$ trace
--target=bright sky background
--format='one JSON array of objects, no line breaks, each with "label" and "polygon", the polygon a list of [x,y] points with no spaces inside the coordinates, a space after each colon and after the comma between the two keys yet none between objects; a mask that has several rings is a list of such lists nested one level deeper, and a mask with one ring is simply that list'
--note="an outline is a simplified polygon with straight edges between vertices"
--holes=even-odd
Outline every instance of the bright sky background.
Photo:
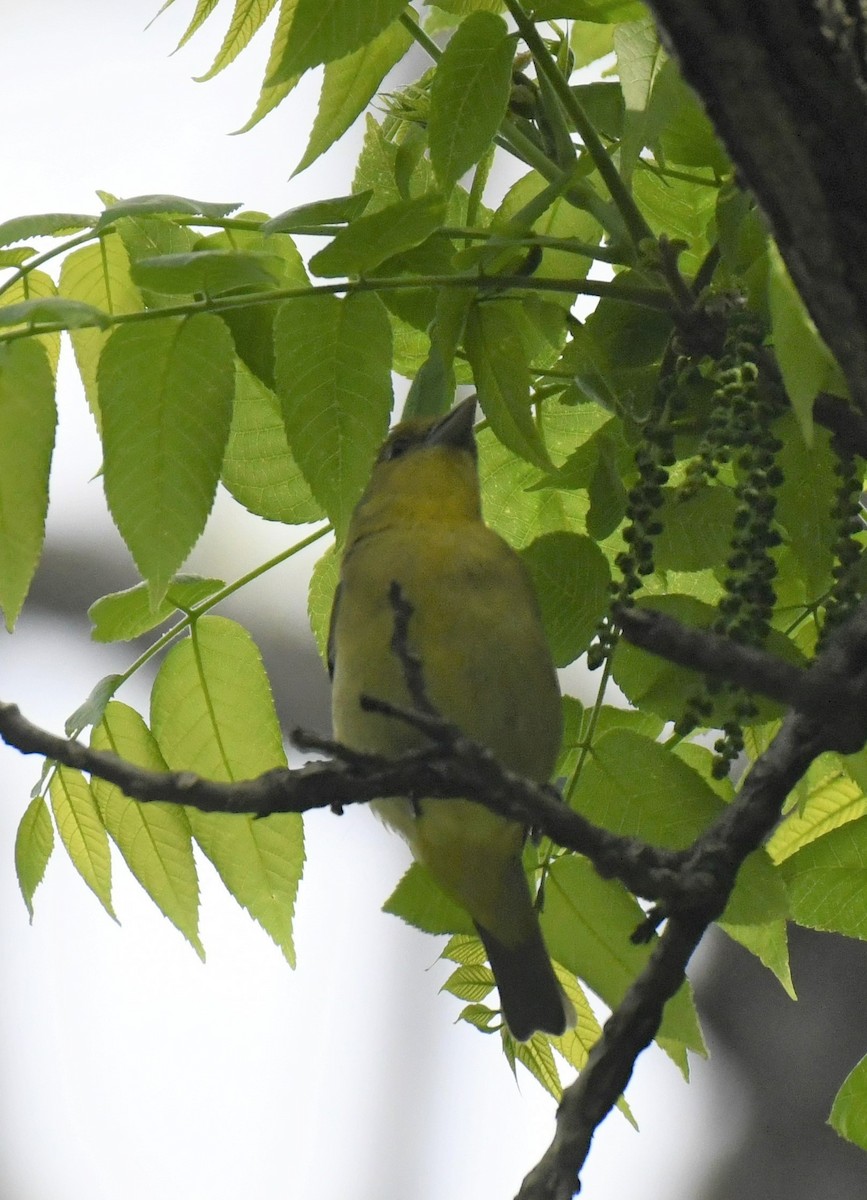
[{"label": "bright sky background", "polygon": [[[203,868],[202,937],[209,955],[205,967],[115,859],[115,926],[79,880],[59,847],[37,894],[35,923],[30,925],[12,872],[15,831],[38,765],[0,748],[0,944],[6,968],[0,1018],[0,1195],[9,1200],[266,1200],[290,1195],[338,1200],[508,1200],[553,1134],[553,1105],[525,1073],[516,1086],[495,1042],[454,1023],[460,1003],[437,992],[446,974],[435,943],[378,911],[406,862],[406,851],[362,810],[308,820],[308,869],[298,901],[296,972]],[[209,66],[229,14],[170,58],[193,9],[192,0],[180,0],[147,31],[159,0],[38,0],[3,14],[0,58],[5,98],[5,176],[0,219],[43,211],[95,211],[97,187],[122,197],[164,191],[277,212],[314,196],[347,193],[358,144],[352,135],[300,180],[287,180],[304,147],[318,92],[312,80],[252,133],[230,138],[255,105],[269,38],[267,33],[221,77],[204,85],[192,81]],[[693,1195],[712,1154],[727,1096],[712,1091],[701,1063],[689,1091],[661,1053],[645,1055],[628,1097],[643,1131],[638,1136],[615,1114],[597,1136],[582,1193],[590,1200],[668,1200]],[[26,614],[13,638],[0,634],[1,692],[39,723],[58,729],[100,676],[128,665],[129,649],[89,643],[85,613],[72,631]],[[60,388],[61,427],[54,472],[48,546],[118,545],[97,479],[99,448],[68,360]],[[293,541],[292,530],[265,526],[226,499],[191,566],[231,579]],[[305,579],[297,566],[262,584],[254,603],[286,606],[287,619],[303,620]],[[146,690],[132,686],[120,697],[144,710]],[[725,1090],[724,1064],[716,1061],[713,1082]]]}]

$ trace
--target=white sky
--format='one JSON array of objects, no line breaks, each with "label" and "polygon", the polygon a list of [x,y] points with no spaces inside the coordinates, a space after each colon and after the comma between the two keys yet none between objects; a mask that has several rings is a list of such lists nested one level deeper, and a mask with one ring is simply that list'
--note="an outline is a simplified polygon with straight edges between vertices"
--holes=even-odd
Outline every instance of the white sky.
[{"label": "white sky", "polygon": [[[13,876],[13,838],[38,766],[0,747],[0,940],[6,971],[0,1017],[0,1195],[9,1200],[267,1200],[288,1195],[343,1200],[504,1200],[551,1139],[554,1106],[525,1074],[517,1088],[495,1042],[453,1023],[460,1003],[436,992],[446,973],[434,942],[378,911],[407,860],[402,846],[359,809],[339,819],[320,813],[308,820],[308,868],[298,903],[296,972],[203,868],[202,936],[209,955],[204,967],[116,860],[115,907],[123,926],[112,923],[57,849],[36,897],[36,920],[31,928]],[[204,85],[191,80],[208,68],[229,14],[174,57],[169,56],[193,9],[192,0],[180,0],[145,33],[159,0],[37,0],[3,15],[0,40],[6,164],[0,219],[41,211],[94,211],[97,187],[122,196],[165,191],[277,212],[312,197],[348,192],[357,145],[351,136],[300,180],[286,182],[303,149],[318,94],[312,83],[250,134],[230,138],[255,105],[269,38],[260,38],[224,76]],[[668,1200],[690,1194],[709,1161],[709,1137],[719,1118],[702,1065],[689,1091],[666,1060],[654,1052],[644,1057],[628,1097],[643,1130],[638,1136],[616,1115],[597,1135],[582,1192],[590,1200]],[[13,639],[0,633],[0,691],[39,723],[58,729],[99,677],[129,662],[125,648],[97,646],[61,630],[26,613]],[[67,546],[116,537],[96,480],[100,453],[79,391],[68,370],[60,387],[61,430],[54,472],[49,537]],[[226,501],[199,554],[198,566],[230,579],[288,544],[287,531],[260,523]],[[261,603],[282,602],[303,615],[304,580],[283,575],[261,588]],[[147,697],[133,686],[120,697],[144,709]]]}]

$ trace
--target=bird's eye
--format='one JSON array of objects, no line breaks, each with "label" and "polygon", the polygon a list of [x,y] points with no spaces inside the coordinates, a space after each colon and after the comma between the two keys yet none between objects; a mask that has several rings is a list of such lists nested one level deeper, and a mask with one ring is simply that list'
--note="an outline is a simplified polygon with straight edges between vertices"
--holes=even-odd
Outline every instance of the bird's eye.
[{"label": "bird's eye", "polygon": [[387,444],[382,455],[382,461],[390,461],[398,458],[405,454],[412,444],[412,439],[404,436],[397,436]]}]

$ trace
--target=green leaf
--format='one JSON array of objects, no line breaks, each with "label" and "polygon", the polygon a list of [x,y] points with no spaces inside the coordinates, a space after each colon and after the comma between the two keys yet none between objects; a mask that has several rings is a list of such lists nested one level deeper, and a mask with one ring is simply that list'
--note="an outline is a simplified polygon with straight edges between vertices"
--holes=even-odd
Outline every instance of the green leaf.
[{"label": "green leaf", "polygon": [[780,868],[789,890],[793,919],[809,928],[836,932],[867,941],[867,872],[864,865],[867,860],[867,819],[861,818],[834,829],[810,843],[783,862]]},{"label": "green leaf", "polygon": [[829,1119],[830,1124],[840,1136],[867,1151],[867,1056],[861,1060],[847,1077],[835,1098]]},{"label": "green leaf", "polygon": [[812,403],[821,389],[846,394],[846,387],[839,367],[833,355],[822,338],[796,290],[775,242],[769,240],[768,300],[771,318],[771,334],[777,362],[805,444],[810,448],[813,443]]},{"label": "green leaf", "polygon": [[428,135],[431,160],[438,179],[447,190],[481,157],[493,139],[505,114],[510,92],[512,68],[515,51],[515,35],[510,34],[503,19],[491,13],[475,12],[463,21],[448,44],[437,66],[430,92],[430,109]]},{"label": "green leaf", "polygon": [[[577,208],[562,196],[547,204],[544,212],[530,221],[529,228],[538,235],[561,239],[572,239],[593,244],[600,242],[601,228],[597,220],[590,214]],[[506,194],[495,217],[495,227],[502,227],[505,222],[512,230],[525,224],[518,220],[519,215],[545,192],[550,185],[537,171],[530,171],[515,183]],[[592,265],[589,257],[553,248],[544,248],[541,259],[532,276],[541,278],[582,279]],[[568,294],[563,294],[562,304],[567,307],[572,303]]]},{"label": "green leaf", "polygon": [[367,0],[360,6],[356,0],[298,0],[284,53],[279,63],[266,77],[266,83],[273,86],[311,68],[343,57],[368,43],[406,8],[406,0]]},{"label": "green leaf", "polygon": [[[685,698],[700,685],[701,675],[697,672],[671,664],[649,653],[621,642],[616,649],[612,662],[613,677],[632,704],[650,711],[667,720],[676,720],[682,714]],[[662,612],[688,626],[701,629],[710,628],[717,615],[714,607],[689,595],[669,594],[638,599],[638,605]],[[795,665],[803,666],[805,660],[791,640],[773,630],[764,649]],[[776,703],[756,696],[759,712],[754,721],[764,722],[779,714],[780,708]],[[709,726],[713,727],[714,717],[712,713],[707,720]]]},{"label": "green leaf", "polygon": [[790,857],[805,846],[842,826],[867,815],[867,796],[859,785],[841,773],[808,792],[806,802],[787,814],[768,840],[767,850],[773,860],[779,863]]},{"label": "green leaf", "polygon": [[[573,798],[574,804],[588,819],[620,834],[674,849],[685,848],[721,814],[725,806],[698,772],[660,744],[630,729],[614,729],[598,738],[581,777],[579,788]],[[788,904],[780,876],[762,850],[746,858],[722,919],[734,925],[759,924],[788,917]]]},{"label": "green leaf", "polygon": [[733,534],[733,523],[738,504],[731,490],[725,487],[704,486],[685,498],[674,489],[663,489],[664,502],[658,514],[663,527],[654,544],[654,561],[659,570],[695,571],[722,565],[731,553],[730,545]]},{"label": "green leaf", "polygon": [[555,664],[559,667],[566,666],[586,650],[609,603],[610,570],[604,554],[590,538],[566,532],[543,534],[522,551],[522,557],[531,575],[541,610],[543,623]]},{"label": "green leaf", "polygon": [[167,294],[203,293],[209,296],[219,295],[237,288],[250,287],[265,291],[279,283],[282,264],[276,256],[267,253],[239,252],[228,250],[202,250],[188,253],[165,255],[140,260],[132,265],[131,276],[139,286]]},{"label": "green leaf", "polygon": [[112,515],[156,601],[162,598],[171,580],[203,530],[213,502],[230,423],[234,376],[234,361],[230,334],[221,320],[212,314],[199,314],[189,318],[163,318],[143,324],[122,326],[113,332],[102,355],[99,373],[99,399],[104,418],[105,490]]},{"label": "green leaf", "polygon": [[397,202],[368,215],[362,215],[344,229],[337,233],[332,243],[315,254],[310,261],[311,270],[320,277],[353,276],[368,274],[385,259],[422,243],[443,223],[447,205],[441,196],[431,195]]},{"label": "green leaf", "polygon": [[788,951],[787,928],[787,920],[780,919],[757,924],[735,925],[729,922],[720,922],[720,927],[733,939],[758,958],[761,963],[774,974],[789,997],[794,1000],[797,998],[792,978]]},{"label": "green leaf", "polygon": [[90,606],[88,614],[93,626],[91,634],[93,640],[100,642],[126,641],[134,639],[159,626],[180,610],[186,611],[225,586],[222,580],[208,579],[193,575],[179,575],[171,583],[164,599],[152,608],[147,585],[143,583],[129,589],[104,596]]},{"label": "green leaf", "polygon": [[300,73],[284,79],[278,83],[270,82],[286,53],[298,0],[281,0],[276,26],[265,70],[264,80],[255,109],[243,127],[235,132],[240,133],[249,131],[270,112],[281,103],[297,84],[300,78]]},{"label": "green leaf", "polygon": [[0,247],[28,240],[33,237],[67,235],[89,227],[98,219],[94,216],[69,213],[52,213],[17,217],[0,223]]},{"label": "green leaf", "polygon": [[[218,4],[220,0],[197,0],[195,11],[188,25],[175,50],[180,49],[206,21]],[[165,0],[161,12],[175,0]]]},{"label": "green leaf", "polygon": [[96,227],[97,231],[101,231],[123,217],[138,217],[148,215],[174,215],[201,216],[216,219],[226,217],[239,207],[238,203],[203,202],[170,194],[151,194],[138,196],[108,204],[102,214]]},{"label": "green leaf", "polygon": [[[577,856],[567,856],[554,863],[547,878],[542,924],[548,949],[555,960],[587,982],[591,989],[613,1009],[618,1005],[636,977],[646,964],[651,947],[632,945],[629,937],[645,917],[635,899],[618,883],[602,880],[588,861]],[[688,983],[666,1005],[659,1037],[703,1053],[703,1043]]]},{"label": "green leaf", "polygon": [[325,68],[319,106],[305,151],[293,174],[298,175],[334,144],[350,127],[365,109],[386,75],[407,52],[412,42],[412,37],[400,22],[394,21],[372,40],[352,53],[329,63]]},{"label": "green leaf", "polygon": [[[203,960],[204,954],[198,931],[199,891],[189,822],[184,808],[173,804],[140,803],[125,796],[118,787],[94,777],[91,788],[106,829],[118,847],[131,872],[162,912],[187,939]],[[115,701],[107,706],[102,722],[92,731],[91,748],[113,753],[127,761],[153,771],[166,771],[167,767],[153,737],[139,714],[128,706]]]},{"label": "green leaf", "polygon": [[211,67],[204,75],[197,77],[197,83],[210,80],[231,63],[246,46],[265,21],[273,8],[276,0],[235,0],[235,8],[227,31]]},{"label": "green leaf", "polygon": [[472,369],[482,408],[491,428],[502,443],[523,459],[543,469],[550,467],[551,463],[530,406],[528,360],[519,306],[513,301],[477,302],[468,313],[465,334],[465,350]]},{"label": "green leaf", "polygon": [[98,681],[84,701],[70,716],[65,723],[65,730],[67,737],[76,737],[85,727],[96,725],[100,722],[108,703],[124,679],[122,675],[114,673],[104,677]]},{"label": "green leaf", "polygon": [[679,265],[688,274],[698,270],[716,234],[714,218],[718,188],[712,179],[706,184],[669,177],[662,178],[648,169],[637,169],[633,181],[634,197],[655,234],[664,233],[670,238],[686,241],[688,247],[680,256]]},{"label": "green leaf", "polygon": [[716,137],[712,126],[694,92],[683,81],[674,62],[670,60],[663,65],[656,79],[654,102],[658,104],[665,118],[658,131],[659,144],[665,160],[693,168],[709,167],[719,176],[726,174],[730,167],[725,151]]},{"label": "green leaf", "polygon": [[222,483],[237,501],[251,512],[268,520],[296,524],[321,520],[324,514],[321,506],[314,501],[289,447],[278,397],[239,362],[237,369],[232,421],[221,473]]},{"label": "green leaf", "polygon": [[837,536],[837,524],[832,515],[837,485],[834,469],[834,458],[828,431],[817,427],[811,446],[806,445],[793,415],[781,418],[774,431],[783,443],[777,461],[784,478],[778,493],[776,519],[784,528],[800,569],[808,605],[820,601],[831,583],[834,547]]},{"label": "green leaf", "polygon": [[108,328],[112,321],[107,314],[87,303],[62,297],[47,297],[18,302],[0,307],[0,326],[27,325],[33,327],[46,323],[63,326],[68,329],[87,327]]},{"label": "green leaf", "polygon": [[334,599],[339,578],[340,560],[334,546],[330,546],[317,561],[312,572],[308,593],[308,615],[311,627],[321,659],[327,663],[330,620]]},{"label": "green leaf", "polygon": [[18,881],[31,921],[34,915],[33,902],[34,894],[42,879],[54,846],[54,833],[47,805],[43,796],[36,796],[25,811],[18,828],[15,844],[15,864]]},{"label": "green leaf", "polygon": [[425,932],[432,934],[474,934],[475,930],[471,919],[466,911],[443,893],[425,869],[418,863],[413,862],[383,906],[384,911]]},{"label": "green leaf", "polygon": [[363,213],[373,194],[371,190],[359,193],[316,201],[287,210],[262,225],[261,232],[266,234],[287,233],[301,233],[327,225],[341,225],[352,221]]},{"label": "green leaf", "polygon": [[645,14],[645,5],[638,0],[538,0],[533,6],[534,17],[536,21],[556,19],[570,19],[610,24],[634,20]]},{"label": "green leaf", "polygon": [[442,986],[440,990],[465,1001],[482,1002],[493,989],[495,985],[493,973],[489,967],[483,965],[459,966]]},{"label": "green leaf", "polygon": [[[271,303],[260,303],[228,308],[218,314],[231,331],[237,354],[246,366],[271,390],[274,385],[274,322],[282,300],[276,299]],[[309,281],[304,263],[292,239],[288,236],[272,234],[263,225],[258,231],[246,230],[219,231],[199,244],[215,250],[249,251],[255,255],[265,254],[271,279],[267,286],[271,288],[276,283],[279,288],[307,288]],[[262,214],[245,213],[245,217],[255,219]]]},{"label": "green leaf", "polygon": [[[85,246],[67,255],[61,268],[59,286],[60,294],[89,304],[102,311],[111,314],[139,311],[145,307],[141,293],[131,280],[129,257],[121,239],[116,233],[101,238],[97,244]],[[90,407],[99,424],[97,373],[100,356],[109,335],[98,329],[79,329],[71,335],[76,360]]]},{"label": "green leaf", "polygon": [[111,865],[108,838],[87,779],[78,771],[59,764],[50,782],[50,797],[57,830],[75,868],[103,905],[110,916],[115,917],[111,901]]},{"label": "green leaf", "polygon": [[[523,548],[541,534],[556,530],[573,530],[584,526],[587,509],[586,496],[577,491],[569,491],[541,486],[548,482],[549,476],[514,454],[502,444],[490,429],[481,429],[477,435],[484,512],[488,523],[515,548]],[[547,444],[551,446],[549,435],[557,422],[549,416],[557,407],[546,403],[542,411],[542,424]],[[598,411],[584,405],[584,411],[593,421]]]},{"label": "green leaf", "polygon": [[375,456],[385,436],[392,404],[390,327],[384,306],[373,293],[358,293],[341,300],[326,295],[287,301],[281,308],[275,324],[277,391],[281,399],[288,442],[315,499],[323,506],[341,539],[355,504],[368,479]]},{"label": "green leaf", "polygon": [[559,1100],[562,1093],[562,1088],[549,1038],[545,1034],[535,1033],[528,1042],[521,1043],[513,1040],[512,1052],[516,1061],[521,1062],[531,1074],[555,1100]]},{"label": "green leaf", "polygon": [[618,25],[613,36],[619,76],[625,104],[625,114],[621,150],[621,170],[625,179],[629,180],[641,150],[652,140],[650,113],[654,84],[665,58],[653,18],[644,14],[639,20]]},{"label": "green leaf", "polygon": [[11,631],[21,610],[40,557],[43,543],[48,500],[48,481],[54,443],[57,414],[54,399],[54,380],[44,346],[29,340],[19,340],[0,345],[0,602],[7,629]]},{"label": "green leaf", "polygon": [[[210,617],[199,619],[191,636],[179,644],[167,655],[153,686],[150,723],[164,758],[172,769],[192,770],[210,778],[225,780],[252,779],[267,770],[286,765],[281,735],[266,674],[257,648],[244,628],[224,618]],[[302,821],[297,814],[278,814],[259,821],[245,814],[208,814],[187,810],[195,840],[214,865],[228,890],[277,943],[290,965],[295,961],[292,927],[294,904],[304,861]]]}]

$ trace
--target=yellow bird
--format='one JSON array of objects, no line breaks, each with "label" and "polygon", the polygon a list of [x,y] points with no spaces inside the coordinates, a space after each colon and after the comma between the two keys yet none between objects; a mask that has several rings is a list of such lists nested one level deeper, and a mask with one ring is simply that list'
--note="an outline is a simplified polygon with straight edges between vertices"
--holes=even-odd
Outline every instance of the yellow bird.
[{"label": "yellow bird", "polygon": [[[410,706],[401,666],[391,647],[395,619],[388,592],[395,581],[412,608],[408,635],[410,648],[420,657],[427,694],[439,713],[492,751],[507,768],[541,782],[550,778],[562,733],[559,688],[531,583],[521,558],[482,519],[474,432],[475,396],[435,421],[407,420],[396,427],[385,442],[349,525],[329,638],[329,661],[333,682],[332,708],[335,737],[352,748],[396,757],[425,743],[423,735],[397,720],[361,710],[361,693]],[[526,830],[470,801],[386,798],[373,806],[386,823],[400,832],[441,889],[470,913],[484,945],[498,986],[505,1021],[515,1038],[526,1041],[537,1029],[559,1036],[574,1019],[545,947],[521,859]]]}]

